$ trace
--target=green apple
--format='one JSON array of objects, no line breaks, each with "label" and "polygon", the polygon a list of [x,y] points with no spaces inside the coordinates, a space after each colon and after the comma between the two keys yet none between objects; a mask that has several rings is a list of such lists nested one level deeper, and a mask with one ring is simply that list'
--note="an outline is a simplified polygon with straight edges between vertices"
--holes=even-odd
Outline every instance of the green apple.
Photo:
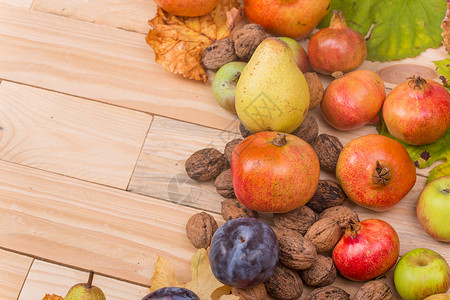
[{"label": "green apple", "polygon": [[423,300],[450,300],[450,294],[442,293],[438,293],[440,294],[435,294],[427,297]]},{"label": "green apple", "polygon": [[309,62],[307,54],[303,47],[295,40],[291,38],[287,37],[280,37],[278,38],[282,40],[288,44],[292,51],[294,56],[294,59],[296,63],[302,72],[302,73],[306,73],[308,71],[309,67]]},{"label": "green apple", "polygon": [[450,269],[448,264],[444,258],[439,254],[431,250],[424,248],[417,248],[406,253],[397,263],[394,273],[394,283],[398,292],[403,299],[408,300],[424,299],[428,296],[440,293],[444,293],[450,288]]},{"label": "green apple", "polygon": [[417,204],[416,211],[419,222],[426,232],[432,237],[437,240],[445,242],[450,242],[450,176],[443,176],[430,182],[425,186],[420,195]]},{"label": "green apple", "polygon": [[224,109],[233,113],[236,113],[235,104],[235,92],[237,83],[242,72],[247,63],[244,62],[231,62],[224,65],[217,71],[215,75],[212,83],[212,87],[213,95],[218,104]]}]

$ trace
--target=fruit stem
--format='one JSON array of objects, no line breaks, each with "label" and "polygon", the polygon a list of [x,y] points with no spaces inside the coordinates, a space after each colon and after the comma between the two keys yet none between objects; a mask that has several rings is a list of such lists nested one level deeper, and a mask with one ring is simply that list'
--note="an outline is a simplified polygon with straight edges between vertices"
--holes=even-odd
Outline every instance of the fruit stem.
[{"label": "fruit stem", "polygon": [[94,275],[94,271],[90,271],[88,280],[86,284],[86,288],[90,289],[92,286],[93,279]]},{"label": "fruit stem", "polygon": [[238,81],[241,75],[241,72],[237,72],[235,76],[231,80],[232,83],[237,84]]},{"label": "fruit stem", "polygon": [[287,141],[286,138],[287,134],[284,134],[278,133],[277,137],[275,137],[271,143],[275,145],[276,146],[281,147],[285,145],[286,145]]},{"label": "fruit stem", "polygon": [[417,76],[417,77],[413,75],[413,76],[406,79],[409,79],[408,85],[414,89],[415,91],[416,89],[421,91],[423,90],[427,90],[428,88],[428,84],[426,80],[420,76]]},{"label": "fruit stem", "polygon": [[361,227],[360,223],[357,221],[353,219],[351,219],[348,224],[349,224],[346,230],[346,232],[350,232],[348,233],[353,237],[351,238],[355,238],[357,233],[360,231]]},{"label": "fruit stem", "polygon": [[389,184],[392,177],[392,174],[388,167],[383,166],[379,161],[376,161],[376,165],[373,171],[372,172],[372,182],[377,185],[381,185],[386,186]]},{"label": "fruit stem", "polygon": [[333,10],[333,14],[331,18],[329,27],[331,28],[340,29],[348,28],[345,18],[342,11],[340,10]]}]

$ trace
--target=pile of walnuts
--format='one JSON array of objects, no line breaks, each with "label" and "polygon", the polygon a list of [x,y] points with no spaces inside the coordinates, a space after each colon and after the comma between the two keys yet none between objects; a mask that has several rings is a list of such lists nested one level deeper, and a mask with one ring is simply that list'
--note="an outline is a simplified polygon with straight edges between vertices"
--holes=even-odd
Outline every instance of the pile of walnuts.
[{"label": "pile of walnuts", "polygon": [[[247,289],[233,288],[231,293],[243,299],[266,299],[267,294],[281,300],[299,299],[303,293],[304,284],[315,289],[308,295],[306,299],[350,299],[350,295],[342,289],[331,285],[337,277],[337,271],[331,256],[332,250],[351,221],[359,221],[358,214],[343,204],[347,197],[338,183],[332,180],[320,180],[315,194],[307,204],[287,213],[275,213],[264,218],[272,227],[277,237],[279,245],[279,262],[271,278],[262,284]],[[234,139],[226,144],[223,153],[213,148],[206,148],[193,153],[185,163],[186,171],[191,178],[201,181],[214,181],[218,193],[225,198],[221,204],[221,214],[225,221],[243,217],[258,218],[258,213],[244,206],[235,198],[231,177],[230,165],[232,152],[242,139]],[[318,135],[318,127],[315,119],[308,116],[299,128],[293,133],[309,142],[318,155],[321,168],[327,171],[334,171],[342,145],[337,137],[324,134]],[[216,220],[205,211],[191,216],[186,225],[187,236],[195,248],[209,248],[214,231],[218,228]],[[381,280],[375,280],[367,283],[360,288],[353,299],[393,299],[389,286]],[[244,138],[250,134],[241,124],[241,133]]]}]

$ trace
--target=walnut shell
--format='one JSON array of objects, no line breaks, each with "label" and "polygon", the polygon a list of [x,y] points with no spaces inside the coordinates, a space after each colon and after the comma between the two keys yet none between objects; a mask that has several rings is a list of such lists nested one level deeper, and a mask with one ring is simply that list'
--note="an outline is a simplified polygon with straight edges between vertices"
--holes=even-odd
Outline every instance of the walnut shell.
[{"label": "walnut shell", "polygon": [[288,267],[292,269],[299,270],[304,270],[310,268],[314,263],[317,257],[317,251],[315,246],[311,242],[306,239],[300,234],[296,232],[289,230],[279,230],[275,229],[279,245],[279,259],[281,263]]},{"label": "walnut shell", "polygon": [[187,160],[185,164],[185,168],[189,177],[195,180],[204,182],[211,180],[217,177],[224,169],[227,165],[226,159],[222,153],[216,149],[212,148],[207,148],[196,151],[192,154]]},{"label": "walnut shell", "polygon": [[315,118],[307,115],[304,120],[298,128],[294,130],[291,134],[295,135],[309,143],[313,142],[318,135],[319,131],[319,127],[317,122]]},{"label": "walnut shell", "polygon": [[248,130],[243,124],[244,123],[240,123],[239,126],[239,130],[243,138],[245,138],[253,134],[253,133]]},{"label": "walnut shell", "polygon": [[336,182],[331,180],[320,180],[316,191],[312,198],[305,204],[315,211],[319,213],[328,208],[340,205],[342,205],[346,198],[346,196],[343,190],[340,185]]},{"label": "walnut shell", "polygon": [[221,202],[221,213],[224,220],[227,221],[238,218],[245,217],[257,218],[258,217],[258,213],[246,207],[239,202],[239,200],[235,199],[227,199]]},{"label": "walnut shell", "polygon": [[331,172],[335,172],[338,159],[339,155],[343,148],[343,146],[339,139],[335,136],[328,135],[323,133],[318,136],[311,144],[318,157],[321,169]]},{"label": "walnut shell", "polygon": [[323,85],[316,72],[306,72],[304,75],[308,85],[310,94],[310,101],[309,110],[311,110],[315,109],[319,107],[324,95],[324,89]]},{"label": "walnut shell", "polygon": [[330,286],[326,286],[324,287],[318,288],[314,290],[310,293],[306,299],[307,300],[350,300],[350,295],[342,289],[338,287]]},{"label": "walnut shell", "polygon": [[209,247],[211,242],[212,237],[214,233],[218,228],[218,225],[215,219],[209,214],[205,212],[200,212],[190,217],[186,225],[186,230],[187,236],[190,241],[194,247],[198,249],[205,248]]},{"label": "walnut shell", "polygon": [[305,270],[300,271],[300,275],[304,283],[310,286],[319,287],[329,285],[334,282],[337,276],[337,271],[332,259],[332,258],[328,257],[318,254],[316,259],[311,267]]},{"label": "walnut shell", "polygon": [[328,218],[322,218],[316,222],[309,228],[304,237],[312,243],[316,248],[318,253],[326,252],[332,249],[336,244],[339,240],[341,236],[341,230],[338,224],[335,220]]},{"label": "walnut shell", "polygon": [[235,196],[234,190],[231,178],[231,169],[228,169],[219,174],[215,181],[216,190],[222,197],[229,198],[234,198]]},{"label": "walnut shell", "polygon": [[358,221],[359,223],[359,218],[356,212],[349,208],[345,206],[339,205],[340,206],[331,207],[326,209],[319,215],[319,219],[325,218],[329,218],[332,219],[337,222],[341,229],[341,230],[345,230],[349,225],[350,220]]},{"label": "walnut shell", "polygon": [[226,144],[224,150],[224,154],[228,162],[231,163],[231,159],[233,151],[235,148],[243,139],[234,139],[232,140]]},{"label": "walnut shell", "polygon": [[261,26],[257,24],[251,23],[252,24],[247,24],[241,28],[236,30],[233,35],[234,46],[236,55],[243,60],[247,61],[250,59],[258,45],[268,37],[264,30]]},{"label": "walnut shell", "polygon": [[263,283],[269,295],[277,299],[284,300],[289,300],[298,299],[302,295],[303,291],[303,284],[300,277],[298,273],[286,267],[281,264],[278,264],[275,269],[273,274],[268,280]]},{"label": "walnut shell", "polygon": [[317,221],[316,215],[313,210],[306,206],[302,206],[298,208],[286,213],[277,213],[273,214],[273,219],[275,226],[281,229],[287,229],[292,230],[304,235],[310,226]]},{"label": "walnut shell", "polygon": [[379,280],[373,280],[366,283],[360,287],[352,299],[355,300],[390,300],[394,299],[391,289],[389,285],[383,281],[378,279]]},{"label": "walnut shell", "polygon": [[202,63],[206,68],[211,70],[216,71],[221,67],[227,63],[239,60],[235,52],[234,41],[228,38],[226,38],[214,42],[205,49],[202,55]]},{"label": "walnut shell", "polygon": [[242,288],[232,287],[231,289],[232,295],[238,296],[242,300],[266,300],[267,296],[267,292],[265,287],[263,283],[262,283],[246,288]]}]

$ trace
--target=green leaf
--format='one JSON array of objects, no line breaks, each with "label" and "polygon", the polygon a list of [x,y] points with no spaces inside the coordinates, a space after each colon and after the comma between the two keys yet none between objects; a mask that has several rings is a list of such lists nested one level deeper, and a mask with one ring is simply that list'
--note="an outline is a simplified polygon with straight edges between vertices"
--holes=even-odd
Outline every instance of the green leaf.
[{"label": "green leaf", "polygon": [[427,180],[427,183],[432,180],[441,177],[450,175],[450,146],[450,130],[448,130],[446,134],[437,141],[433,143],[425,145],[417,146],[410,145],[400,141],[392,136],[388,131],[386,126],[382,119],[376,129],[380,134],[389,137],[398,141],[404,146],[416,166],[421,169],[431,166],[435,162],[442,159],[444,163],[437,165],[431,170]]},{"label": "green leaf", "polygon": [[443,85],[450,91],[450,58],[448,58],[443,60],[437,61],[433,61],[434,65],[437,67],[437,71],[440,76],[439,77],[442,81]]},{"label": "green leaf", "polygon": [[355,29],[366,37],[373,24],[373,27],[369,38],[366,42],[367,46],[367,59],[375,61],[386,61],[416,56],[428,48],[434,48],[442,45],[442,29],[440,26],[446,12],[447,5],[446,0],[332,0],[331,5],[330,14],[319,24],[319,28],[328,27],[333,10],[342,10],[349,27]]}]

